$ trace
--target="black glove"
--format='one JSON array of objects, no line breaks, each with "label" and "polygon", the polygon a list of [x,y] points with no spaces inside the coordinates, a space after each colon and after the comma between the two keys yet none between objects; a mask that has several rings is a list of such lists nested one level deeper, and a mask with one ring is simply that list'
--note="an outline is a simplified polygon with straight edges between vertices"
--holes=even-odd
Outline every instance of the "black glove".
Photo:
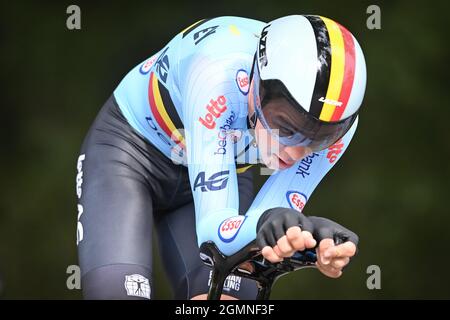
[{"label": "black glove", "polygon": [[312,216],[308,216],[308,218],[313,225],[313,231],[312,233],[314,238],[317,242],[317,245],[319,245],[320,241],[326,238],[330,238],[333,239],[336,245],[349,241],[353,242],[357,247],[359,240],[359,238],[356,233],[355,233],[335,222],[331,220],[321,217]]},{"label": "black glove", "polygon": [[286,232],[290,227],[299,226],[302,231],[307,231],[311,232],[314,230],[312,222],[304,215],[296,210],[279,207],[266,210],[259,219],[257,226],[257,235],[256,240],[260,250],[266,246],[274,247],[279,239],[286,234]]}]

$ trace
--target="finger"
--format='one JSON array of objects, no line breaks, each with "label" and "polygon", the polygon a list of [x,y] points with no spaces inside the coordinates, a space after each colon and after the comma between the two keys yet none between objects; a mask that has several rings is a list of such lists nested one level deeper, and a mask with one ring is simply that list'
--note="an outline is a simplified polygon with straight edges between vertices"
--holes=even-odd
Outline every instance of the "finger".
[{"label": "finger", "polygon": [[334,247],[334,243],[333,239],[327,238],[325,239],[324,239],[320,242],[318,250],[319,251],[318,254],[320,256],[321,264],[325,265],[329,264],[331,259],[329,256],[324,256],[328,249]]},{"label": "finger", "polygon": [[285,257],[289,255],[290,254],[291,256],[294,252],[295,250],[290,244],[286,235],[284,235],[277,241],[277,245],[280,250],[283,257]]},{"label": "finger", "polygon": [[323,267],[318,263],[316,263],[316,265],[319,271],[325,275],[331,278],[337,278],[341,276],[342,275],[342,271],[340,270],[328,267]]},{"label": "finger", "polygon": [[314,239],[312,234],[308,231],[302,231],[303,239],[305,246],[305,248],[313,248],[317,245],[317,241]]},{"label": "finger", "polygon": [[322,252],[323,259],[327,260],[338,259],[342,257],[344,257],[342,253],[342,248],[338,246],[331,246],[333,247],[329,247],[323,251]]},{"label": "finger", "polygon": [[319,249],[319,247],[316,248],[316,253],[317,259],[316,263],[322,267],[326,267],[327,266],[323,264],[322,261],[322,254]]},{"label": "finger", "polygon": [[282,258],[278,256],[270,246],[265,246],[262,250],[261,252],[265,259],[269,260],[270,262],[274,263],[282,261]]},{"label": "finger", "polygon": [[321,267],[325,268],[328,266],[322,263],[323,260],[321,250],[320,252],[319,248],[316,248],[317,261],[315,262]]},{"label": "finger", "polygon": [[284,254],[283,254],[278,246],[279,245],[276,245],[272,248],[276,255],[282,260],[284,256]]},{"label": "finger", "polygon": [[295,226],[290,228],[286,231],[286,236],[291,246],[294,250],[303,251],[305,248],[304,238],[301,230],[299,226]]},{"label": "finger", "polygon": [[336,246],[328,247],[323,253],[324,258],[327,259],[331,259],[349,257],[353,257],[356,252],[356,245],[349,241],[342,244]]},{"label": "finger", "polygon": [[334,240],[331,238],[327,238],[322,240],[321,240],[319,244],[319,249],[324,252],[327,249],[334,246]]},{"label": "finger", "polygon": [[333,259],[329,265],[336,269],[341,269],[343,268],[349,263],[350,259],[351,258],[345,257],[346,258]]},{"label": "finger", "polygon": [[344,243],[339,246],[342,246],[344,255],[348,257],[352,257],[356,254],[357,248],[357,247],[354,242],[348,241]]}]

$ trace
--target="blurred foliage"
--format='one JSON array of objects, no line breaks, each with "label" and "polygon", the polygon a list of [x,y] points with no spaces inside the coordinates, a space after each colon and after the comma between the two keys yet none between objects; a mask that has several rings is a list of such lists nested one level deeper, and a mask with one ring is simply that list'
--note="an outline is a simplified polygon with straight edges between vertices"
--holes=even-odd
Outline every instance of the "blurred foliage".
[{"label": "blurred foliage", "polygon": [[[100,107],[124,75],[134,66],[159,49],[183,28],[202,18],[229,15],[243,16],[266,21],[288,14],[309,13],[324,15],[339,21],[353,32],[364,50],[368,69],[367,91],[357,133],[344,157],[319,186],[305,210],[307,214],[327,216],[355,230],[361,237],[360,253],[339,281],[326,278],[313,269],[287,275],[276,284],[272,297],[287,299],[336,298],[450,298],[449,279],[445,266],[450,264],[448,245],[450,239],[447,194],[449,190],[449,140],[448,120],[450,115],[448,85],[445,77],[448,73],[447,14],[450,2],[400,1],[379,2],[303,1],[234,1],[210,2],[141,1],[137,2],[76,2],[82,10],[82,30],[70,32],[66,27],[66,7],[73,2],[3,1],[0,6],[0,24],[2,108],[2,151],[1,164],[3,181],[0,196],[0,298],[51,298],[72,299],[81,298],[80,292],[66,290],[66,266],[77,263],[75,239],[77,214],[75,196],[76,159],[83,138]],[[372,264],[380,265],[382,272],[382,289],[370,291],[366,287],[366,267]],[[382,30],[366,29],[366,7],[377,3],[381,8]],[[157,298],[166,299],[172,297],[158,259],[155,271]]]}]

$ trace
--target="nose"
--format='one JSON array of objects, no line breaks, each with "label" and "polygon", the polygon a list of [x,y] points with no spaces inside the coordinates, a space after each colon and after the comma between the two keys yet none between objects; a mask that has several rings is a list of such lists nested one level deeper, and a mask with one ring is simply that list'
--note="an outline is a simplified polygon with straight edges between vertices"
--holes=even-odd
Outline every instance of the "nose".
[{"label": "nose", "polygon": [[290,158],[296,162],[302,159],[311,153],[312,153],[312,150],[310,148],[302,146],[285,146],[283,150]]}]

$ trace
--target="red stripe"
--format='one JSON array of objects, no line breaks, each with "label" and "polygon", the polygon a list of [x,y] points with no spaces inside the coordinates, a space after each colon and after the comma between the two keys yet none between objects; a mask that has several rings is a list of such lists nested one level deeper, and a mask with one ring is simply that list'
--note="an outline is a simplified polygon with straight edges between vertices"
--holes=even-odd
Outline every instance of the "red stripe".
[{"label": "red stripe", "polygon": [[347,106],[348,101],[352,90],[354,78],[355,68],[355,49],[353,37],[347,29],[337,23],[341,31],[343,37],[345,53],[344,72],[343,82],[340,94],[338,101],[342,102],[342,105],[340,107],[336,107],[330,121],[337,121],[341,120],[341,117]]},{"label": "red stripe", "polygon": [[172,133],[171,131],[166,124],[159,113],[157,108],[156,103],[153,92],[152,84],[154,80],[154,73],[152,72],[150,76],[149,86],[148,91],[148,96],[149,100],[150,108],[154,117],[156,121],[165,133],[166,133],[170,138]]}]

